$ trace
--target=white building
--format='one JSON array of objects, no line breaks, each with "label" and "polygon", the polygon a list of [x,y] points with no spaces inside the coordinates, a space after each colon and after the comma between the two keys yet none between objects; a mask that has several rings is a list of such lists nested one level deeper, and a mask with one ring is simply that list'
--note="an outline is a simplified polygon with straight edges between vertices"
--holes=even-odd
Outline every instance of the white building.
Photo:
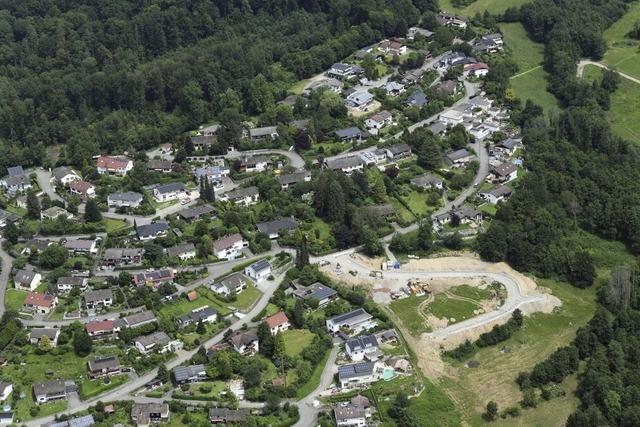
[{"label": "white building", "polygon": [[245,268],[244,274],[256,281],[266,280],[271,274],[271,266],[268,261],[263,259],[256,262]]},{"label": "white building", "polygon": [[158,186],[153,189],[154,197],[157,202],[164,202],[178,199],[183,197],[187,194],[186,188],[184,184],[177,182],[167,184]]},{"label": "white building", "polygon": [[238,233],[236,233],[217,240],[213,243],[214,255],[219,259],[226,259],[231,260],[240,256],[243,249],[249,246],[249,243]]}]

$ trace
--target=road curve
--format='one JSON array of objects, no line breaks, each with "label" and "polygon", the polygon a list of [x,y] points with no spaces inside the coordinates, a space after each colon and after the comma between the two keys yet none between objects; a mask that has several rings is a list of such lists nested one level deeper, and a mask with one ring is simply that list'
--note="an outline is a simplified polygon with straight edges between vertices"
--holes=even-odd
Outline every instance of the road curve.
[{"label": "road curve", "polygon": [[578,63],[577,70],[577,77],[582,77],[584,73],[584,70],[587,65],[592,65],[604,69],[616,71],[620,76],[635,83],[640,84],[640,80],[627,74],[623,73],[608,66],[599,62],[588,60],[582,60]]}]

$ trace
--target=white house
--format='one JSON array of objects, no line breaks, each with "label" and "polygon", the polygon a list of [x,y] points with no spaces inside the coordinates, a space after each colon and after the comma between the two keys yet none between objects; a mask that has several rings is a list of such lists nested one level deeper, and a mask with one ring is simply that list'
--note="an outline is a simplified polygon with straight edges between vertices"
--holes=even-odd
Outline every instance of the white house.
[{"label": "white house", "polygon": [[211,290],[220,295],[227,297],[233,293],[238,294],[246,288],[247,284],[247,278],[243,273],[237,272],[226,277],[221,279],[210,286]]},{"label": "white house", "polygon": [[498,186],[493,188],[487,191],[480,192],[479,194],[483,199],[492,204],[495,205],[504,200],[505,200],[511,196],[512,192],[510,188],[503,185]]},{"label": "white house", "polygon": [[345,352],[352,361],[359,362],[366,358],[372,361],[378,360],[379,354],[379,347],[375,335],[368,335],[366,336],[360,336],[349,339],[345,344]]},{"label": "white house", "polygon": [[254,186],[244,188],[240,188],[230,191],[219,196],[217,199],[224,202],[228,201],[233,203],[239,205],[247,207],[254,204],[258,202],[260,197],[258,188]]},{"label": "white house", "polygon": [[6,401],[13,391],[13,387],[12,383],[4,381],[0,381],[0,401]]},{"label": "white house", "polygon": [[16,272],[14,276],[14,281],[16,288],[26,290],[33,291],[37,288],[40,283],[42,279],[41,274],[32,270],[22,269]]},{"label": "white house", "polygon": [[289,320],[286,315],[283,311],[279,311],[279,312],[273,315],[266,318],[265,321],[270,330],[272,336],[277,334],[277,333],[286,331],[291,327]]},{"label": "white house", "polygon": [[229,340],[235,351],[242,355],[249,356],[256,354],[259,350],[259,339],[257,334],[255,330],[238,330],[230,335]]},{"label": "white house", "polygon": [[361,171],[364,167],[365,163],[361,157],[356,155],[351,155],[343,157],[330,159],[325,159],[325,163],[326,167],[332,170],[336,171],[340,171],[348,175],[355,171]]},{"label": "white house", "polygon": [[33,393],[35,400],[38,404],[50,402],[51,401],[67,399],[67,388],[64,380],[58,379],[42,382],[33,383]]},{"label": "white house", "polygon": [[225,259],[232,260],[240,256],[242,249],[248,247],[249,243],[238,233],[233,234],[217,240],[213,243],[214,255],[219,259]]},{"label": "white house", "polygon": [[187,192],[186,188],[183,183],[177,182],[157,186],[153,190],[154,197],[157,202],[164,202],[174,200],[181,198],[185,196]]},{"label": "white house", "polygon": [[256,262],[245,268],[245,274],[256,281],[266,280],[271,274],[271,266],[268,261],[263,259]]},{"label": "white house", "polygon": [[357,387],[370,384],[378,380],[379,379],[378,368],[377,364],[374,362],[362,362],[348,365],[343,365],[338,367],[338,378],[341,389],[348,388]]},{"label": "white house", "polygon": [[178,245],[167,249],[168,256],[174,258],[178,258],[182,261],[193,259],[196,257],[196,249],[194,243],[186,243],[184,244]]},{"label": "white house", "polygon": [[464,121],[464,115],[462,112],[452,109],[450,109],[440,114],[439,119],[440,121],[453,126],[460,124]]},{"label": "white house", "polygon": [[80,180],[72,180],[68,185],[71,193],[75,194],[84,199],[96,197],[96,186],[86,181]]},{"label": "white house", "polygon": [[71,182],[75,180],[79,180],[80,178],[78,174],[70,168],[63,166],[53,169],[52,174],[52,179],[57,183],[61,185],[67,185]]},{"label": "white house", "polygon": [[374,97],[371,93],[364,91],[357,91],[347,96],[346,101],[347,106],[354,108],[357,108],[364,111],[374,101]]},{"label": "white house", "polygon": [[506,183],[511,181],[517,178],[517,167],[514,163],[510,162],[506,162],[491,169],[491,172],[487,178],[492,182]]},{"label": "white house", "polygon": [[107,200],[109,208],[114,207],[116,208],[121,207],[131,207],[136,208],[142,203],[143,199],[143,195],[139,193],[130,191],[128,192],[121,192],[109,194]]},{"label": "white house", "polygon": [[59,277],[57,280],[57,286],[58,292],[65,293],[70,291],[75,288],[81,289],[86,289],[88,284],[88,279],[81,277]]},{"label": "white house", "polygon": [[345,333],[348,335],[356,335],[365,330],[375,327],[378,324],[371,314],[367,313],[363,308],[359,308],[350,312],[338,315],[326,320],[326,326],[329,333],[334,334],[341,332]]},{"label": "white house", "polygon": [[133,161],[123,156],[100,156],[97,161],[97,170],[99,174],[109,174],[121,176],[125,176],[133,167]]},{"label": "white house", "polygon": [[479,77],[483,77],[487,75],[489,71],[489,66],[484,63],[472,63],[463,65],[463,74],[466,78],[468,76]]},{"label": "white house", "polygon": [[153,351],[160,353],[164,353],[177,350],[179,347],[179,341],[172,341],[170,337],[163,331],[159,331],[148,335],[144,335],[135,339],[134,343],[136,348],[140,353],[147,354]]},{"label": "white house", "polygon": [[383,110],[365,120],[365,125],[370,134],[378,134],[379,130],[393,123],[393,118],[391,113],[387,110]]}]

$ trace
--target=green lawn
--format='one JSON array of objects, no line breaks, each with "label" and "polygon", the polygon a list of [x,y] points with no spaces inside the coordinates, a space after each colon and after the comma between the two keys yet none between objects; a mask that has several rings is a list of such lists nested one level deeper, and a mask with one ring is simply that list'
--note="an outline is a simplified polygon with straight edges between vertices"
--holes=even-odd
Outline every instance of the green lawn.
[{"label": "green lawn", "polygon": [[180,298],[176,301],[162,306],[158,311],[160,316],[167,317],[173,319],[188,313],[192,310],[207,305],[217,310],[220,316],[224,316],[230,313],[231,310],[228,308],[226,304],[218,300],[213,296],[214,294],[203,287],[199,287],[197,290],[199,297],[193,301],[189,301],[184,298]]},{"label": "green lawn", "polygon": [[478,205],[478,210],[490,216],[495,216],[495,215],[497,211],[497,206],[489,203],[485,203],[479,206]]},{"label": "green lawn", "polygon": [[191,384],[189,390],[186,392],[179,390],[174,391],[174,394],[179,397],[182,395],[186,394],[195,398],[217,398],[222,391],[228,390],[227,383],[223,381],[210,381],[206,382]]},{"label": "green lawn", "polygon": [[109,384],[104,383],[103,379],[92,380],[86,380],[82,382],[79,389],[80,395],[83,400],[86,400],[113,389],[127,382],[128,378],[126,375],[117,375],[111,377],[110,380],[111,380]]},{"label": "green lawn", "polygon": [[415,221],[416,217],[407,209],[403,206],[401,202],[394,197],[388,197],[388,201],[392,206],[396,212],[398,219],[399,224],[409,224]]},{"label": "green lawn", "polygon": [[[608,45],[608,49],[603,58],[603,62],[612,67],[635,78],[640,78],[640,41],[631,39],[627,35],[636,23],[640,21],[640,2],[635,2],[629,6],[629,10],[623,17],[604,32],[604,37]],[[635,111],[630,109],[628,111]]]},{"label": "green lawn", "polygon": [[289,92],[295,95],[299,95],[303,93],[304,89],[306,86],[310,81],[310,79],[304,79],[306,80],[301,80],[297,82],[289,88],[288,92]]},{"label": "green lawn", "polygon": [[296,393],[296,398],[300,399],[306,396],[315,390],[319,386],[322,373],[326,364],[330,354],[330,350],[327,350],[323,358],[317,366],[316,366],[312,375],[307,383],[297,388]]},{"label": "green lawn", "polygon": [[[446,378],[441,380],[441,384],[462,410],[467,424],[474,426],[486,425],[481,416],[487,401],[492,400],[497,402],[500,410],[518,404],[521,394],[515,380],[519,372],[530,370],[535,364],[543,360],[558,347],[567,344],[574,338],[576,329],[586,323],[592,316],[595,309],[595,289],[580,290],[566,283],[537,279],[538,284],[547,288],[564,303],[560,310],[551,314],[538,313],[525,317],[524,326],[509,339],[499,345],[480,349],[472,358],[480,363],[477,368],[468,368],[461,363],[452,362],[458,373],[457,378]],[[578,402],[572,392],[575,388],[575,377],[564,382],[561,387],[567,393],[565,397],[552,399],[548,402],[541,402],[536,409],[522,411],[521,418],[502,420],[496,423],[500,425],[545,426],[563,426],[567,416],[574,410]],[[510,351],[504,353],[499,350],[506,346]]]},{"label": "green lawn", "polygon": [[438,294],[435,297],[433,302],[428,306],[427,311],[436,317],[442,319],[448,319],[450,324],[459,322],[476,316],[473,310],[478,310],[479,306],[471,302],[467,301],[453,299],[443,294]]},{"label": "green lawn", "polygon": [[[31,402],[29,396],[19,400],[15,407],[15,417],[14,422],[23,421],[35,418],[43,417],[61,412],[67,409],[68,402],[64,400],[39,405],[35,405],[35,403]],[[30,410],[33,407],[39,409],[35,417],[30,415]]]},{"label": "green lawn", "polygon": [[105,227],[105,231],[108,233],[119,230],[128,226],[127,222],[123,220],[108,218],[103,218],[102,221]]},{"label": "green lawn", "polygon": [[513,59],[518,65],[519,69],[516,74],[511,79],[511,85],[515,95],[521,99],[523,103],[529,99],[541,106],[547,111],[558,109],[556,98],[546,90],[547,84],[547,73],[543,70],[542,65],[544,46],[534,42],[530,39],[521,23],[510,23],[508,24],[501,24],[500,27],[504,37],[506,48],[511,54]]},{"label": "green lawn", "polygon": [[454,7],[451,0],[440,0],[439,4],[441,10],[448,12],[457,14],[468,17],[471,17],[477,13],[482,13],[486,10],[493,14],[503,13],[508,7],[517,7],[529,2],[529,0],[478,0],[463,8],[459,9]]},{"label": "green lawn", "polygon": [[14,289],[7,289],[5,293],[5,303],[6,309],[11,310],[15,310],[19,311],[22,307],[27,294],[27,292],[22,290]]},{"label": "green lawn", "polygon": [[423,193],[414,190],[407,196],[403,197],[413,213],[418,216],[425,216],[434,211],[436,207],[427,204],[427,194]]},{"label": "green lawn", "polygon": [[23,217],[26,215],[27,211],[25,208],[21,208],[16,206],[11,205],[7,205],[5,209],[7,211],[15,214],[21,217]]},{"label": "green lawn", "polygon": [[310,345],[314,338],[315,334],[308,330],[304,329],[293,329],[284,332],[283,336],[285,344],[285,352],[287,356],[294,357],[301,353],[304,349]]},{"label": "green lawn", "polygon": [[237,295],[236,300],[230,303],[230,305],[242,311],[246,311],[258,300],[262,293],[258,290],[256,286],[252,285],[248,285],[247,288]]},{"label": "green lawn", "polygon": [[467,285],[460,285],[450,289],[449,292],[455,295],[479,301],[491,298],[491,292],[487,289],[481,289],[478,287]]},{"label": "green lawn", "polygon": [[410,297],[393,301],[389,306],[392,311],[397,315],[405,326],[413,336],[418,336],[423,333],[432,331],[431,329],[423,317],[418,314],[418,307],[427,297],[417,297],[412,295]]},{"label": "green lawn", "polygon": [[[611,96],[611,104],[608,116],[614,133],[619,136],[629,141],[640,144],[640,85],[621,77],[618,89]],[[602,69],[595,66],[587,66],[584,71],[583,78],[590,81],[602,79]],[[640,56],[638,56],[636,61],[640,62]]]}]

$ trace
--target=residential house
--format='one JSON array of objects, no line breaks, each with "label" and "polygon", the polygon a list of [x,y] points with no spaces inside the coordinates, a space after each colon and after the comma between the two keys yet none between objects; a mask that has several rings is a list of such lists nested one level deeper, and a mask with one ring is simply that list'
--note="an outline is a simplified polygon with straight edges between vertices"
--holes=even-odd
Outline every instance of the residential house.
[{"label": "residential house", "polygon": [[375,362],[361,362],[356,364],[343,365],[338,367],[338,381],[341,388],[351,388],[371,384],[379,379],[376,370],[377,366]]},{"label": "residential house", "polygon": [[311,173],[307,171],[301,171],[299,172],[295,172],[290,174],[280,175],[278,178],[282,190],[287,190],[292,186],[298,183],[303,182],[311,182]]},{"label": "residential house", "polygon": [[454,80],[444,80],[436,85],[436,91],[442,95],[453,96],[457,93],[458,89],[458,82]]},{"label": "residential house", "polygon": [[125,176],[133,167],[133,161],[123,156],[100,156],[97,161],[97,170],[99,174],[108,174],[112,175]]},{"label": "residential house", "polygon": [[390,146],[386,148],[387,156],[391,161],[395,161],[411,156],[412,152],[411,148],[408,144],[404,143],[396,144]]},{"label": "residential house", "polygon": [[277,239],[282,231],[284,231],[289,234],[294,233],[298,226],[297,221],[292,217],[288,217],[277,220],[269,221],[257,224],[256,226],[259,232],[267,235],[271,239]]},{"label": "residential house", "polygon": [[326,78],[320,80],[311,82],[304,90],[304,94],[308,94],[316,90],[324,89],[328,90],[337,94],[341,93],[343,84],[340,80],[333,78]]},{"label": "residential house", "polygon": [[464,29],[467,27],[467,23],[465,19],[461,17],[451,14],[444,12],[440,12],[436,17],[436,21],[441,25],[460,29]]},{"label": "residential house", "polygon": [[98,290],[93,290],[88,292],[84,295],[84,299],[87,309],[96,309],[102,307],[110,307],[113,303],[113,291],[110,289],[102,289]]},{"label": "residential house", "polygon": [[271,335],[275,335],[278,333],[286,331],[289,329],[291,325],[286,315],[283,311],[279,311],[273,315],[266,317],[265,321],[270,330]]},{"label": "residential house", "polygon": [[299,130],[306,131],[311,120],[307,119],[300,119],[298,120],[294,120],[288,123],[288,125],[296,130]]},{"label": "residential house", "polygon": [[94,255],[98,253],[97,240],[80,239],[66,239],[63,244],[70,254],[75,255]]},{"label": "residential house", "polygon": [[474,208],[470,206],[466,205],[453,211],[451,215],[457,218],[459,224],[477,223],[481,223],[483,219],[482,213],[478,211]]},{"label": "residential house", "polygon": [[134,208],[139,207],[143,200],[143,195],[139,193],[130,191],[128,192],[122,192],[109,194],[107,199],[108,207],[111,208],[116,208],[127,207]]},{"label": "residential house", "polygon": [[498,203],[507,199],[512,195],[512,191],[508,186],[500,185],[486,191],[481,191],[479,194],[483,199],[490,203],[494,205],[498,204]]},{"label": "residential house", "polygon": [[258,202],[260,197],[258,188],[254,186],[249,187],[236,189],[226,193],[220,196],[219,199],[221,201],[228,201],[235,204],[247,207],[254,204]]},{"label": "residential house", "polygon": [[181,210],[178,214],[180,218],[186,221],[191,222],[203,218],[215,219],[215,208],[209,204],[204,204],[193,207],[188,208]]},{"label": "residential house", "polygon": [[360,362],[366,358],[370,361],[375,361],[380,357],[380,353],[378,343],[374,335],[368,335],[364,336],[360,336],[352,338],[346,341],[345,348],[346,353],[351,360],[355,362]]},{"label": "residential house", "polygon": [[74,217],[73,214],[58,206],[53,206],[42,211],[40,215],[42,220],[55,220],[60,217],[63,217],[67,219],[71,219]]},{"label": "residential house", "polygon": [[4,381],[0,381],[0,401],[5,402],[13,392],[13,386],[11,382]]},{"label": "residential house", "polygon": [[16,288],[30,291],[34,291],[38,286],[41,282],[42,278],[41,274],[32,270],[26,269],[17,270],[14,276],[14,283]]},{"label": "residential house", "polygon": [[4,228],[6,226],[10,223],[14,223],[19,222],[21,218],[17,215],[15,214],[2,209],[0,209],[0,228]]},{"label": "residential house", "polygon": [[340,332],[344,332],[348,335],[356,335],[365,330],[370,329],[376,326],[377,322],[372,315],[368,313],[362,308],[358,308],[349,312],[332,317],[326,320],[326,326],[329,333],[336,334]]},{"label": "residential house", "polygon": [[513,156],[521,144],[522,140],[521,138],[509,138],[502,141],[496,145],[497,148],[505,153],[509,156]]},{"label": "residential house", "polygon": [[247,284],[247,277],[243,274],[239,272],[236,272],[219,280],[215,282],[210,286],[211,290],[220,295],[227,297],[233,294],[238,294],[246,288]]},{"label": "residential house", "polygon": [[[89,427],[94,425],[95,421],[93,415],[89,414],[84,416],[73,418],[64,421],[54,422],[56,423],[47,424],[47,427]],[[105,409],[105,413],[107,412]]]},{"label": "residential house", "polygon": [[250,139],[254,141],[258,141],[266,139],[270,139],[273,140],[279,137],[278,131],[276,126],[267,126],[269,127],[252,128],[248,130]]},{"label": "residential house", "polygon": [[200,182],[201,179],[205,179],[212,183],[217,184],[222,182],[223,177],[228,177],[230,172],[229,167],[217,165],[212,166],[195,168],[194,173],[197,181]]},{"label": "residential house", "polygon": [[20,192],[27,191],[33,187],[28,176],[22,167],[23,166],[15,166],[13,167],[8,167],[7,170],[8,176],[0,180],[0,185],[5,188],[8,193],[13,194]]},{"label": "residential house", "polygon": [[197,133],[198,135],[207,136],[212,136],[217,134],[220,128],[220,124],[211,124],[213,125],[206,126],[202,126],[198,129]]},{"label": "residential house", "polygon": [[400,95],[405,92],[405,88],[404,84],[401,83],[396,81],[389,81],[385,86],[385,90],[388,96],[395,97]]},{"label": "residential house", "polygon": [[38,404],[46,403],[57,400],[67,400],[67,388],[64,380],[56,379],[42,382],[37,382],[33,384],[33,392],[35,400]]},{"label": "residential house", "polygon": [[173,168],[173,164],[170,160],[156,159],[152,159],[147,162],[147,170],[157,172],[168,173],[172,172]]},{"label": "residential house", "polygon": [[444,123],[451,126],[455,126],[463,123],[464,119],[464,113],[455,109],[449,109],[439,114],[439,120]]},{"label": "residential house", "polygon": [[113,355],[111,356],[93,356],[87,361],[88,371],[88,378],[93,379],[107,377],[120,374],[121,372],[121,367],[118,355]]},{"label": "residential house", "polygon": [[131,410],[131,418],[138,427],[148,427],[148,426],[169,421],[170,415],[170,409],[168,403],[134,403]]},{"label": "residential house", "polygon": [[376,136],[380,130],[386,126],[393,124],[393,118],[391,112],[384,110],[378,113],[377,113],[370,117],[365,120],[365,125],[368,132]]},{"label": "residential house", "polygon": [[73,180],[68,185],[71,193],[77,195],[83,199],[92,198],[96,196],[96,187],[92,184],[86,181],[80,180]]},{"label": "residential house", "polygon": [[359,142],[366,138],[365,134],[357,127],[348,127],[350,128],[341,129],[334,131],[334,135],[335,135],[338,141],[345,142],[351,142],[355,141]]},{"label": "residential house", "polygon": [[265,157],[259,156],[243,156],[237,160],[238,164],[238,170],[241,172],[246,172],[250,173],[259,172],[263,172],[267,170],[270,163],[270,159]]},{"label": "residential house", "polygon": [[367,420],[367,412],[365,408],[353,405],[350,403],[338,403],[334,409],[334,416],[337,427],[365,427],[368,425]]},{"label": "residential house", "polygon": [[431,31],[423,28],[417,27],[410,27],[407,32],[406,38],[409,40],[414,40],[416,35],[420,35],[427,39],[429,39],[434,36],[434,32]]},{"label": "residential house", "polygon": [[142,286],[146,285],[154,288],[164,283],[171,283],[175,280],[176,271],[173,269],[166,268],[164,269],[135,273],[133,276],[134,285],[138,286]]},{"label": "residential house", "polygon": [[418,84],[421,80],[423,75],[422,69],[419,69],[415,70],[407,71],[403,77],[402,82],[406,85],[414,85]]},{"label": "residential house", "polygon": [[198,365],[180,366],[175,367],[172,371],[175,382],[179,385],[193,383],[206,380],[207,376],[205,365],[199,364]]},{"label": "residential house", "polygon": [[387,153],[386,149],[376,149],[372,151],[364,151],[358,154],[359,156],[364,163],[364,164],[368,166],[372,166],[378,164],[387,162]]},{"label": "residential house", "polygon": [[322,306],[337,298],[337,293],[334,289],[330,288],[319,282],[316,282],[308,286],[302,285],[298,280],[294,280],[291,284],[290,293],[295,297],[307,301],[314,300],[318,302],[318,306]]},{"label": "residential house", "polygon": [[484,63],[472,63],[470,64],[465,64],[463,67],[463,75],[466,77],[471,76],[479,78],[479,77],[483,77],[487,75],[489,71],[489,66]]},{"label": "residential house", "polygon": [[163,221],[151,223],[150,224],[138,225],[136,229],[136,233],[139,240],[145,241],[154,239],[158,237],[163,237],[167,235],[169,229],[169,225]]},{"label": "residential house", "polygon": [[185,197],[188,193],[186,188],[184,184],[180,182],[174,182],[172,183],[156,186],[153,190],[154,199],[159,203],[169,201],[176,200]]},{"label": "residential house", "polygon": [[153,323],[157,322],[157,319],[152,311],[142,311],[144,312],[135,313],[116,320],[113,327],[122,328],[136,328],[144,325]]},{"label": "residential house", "polygon": [[180,327],[185,327],[192,324],[206,323],[211,324],[217,320],[218,312],[212,308],[208,306],[203,306],[193,310],[189,313],[185,315],[180,316],[177,321]]},{"label": "residential house", "polygon": [[392,40],[384,40],[378,45],[378,49],[382,52],[386,54],[397,56],[403,55],[407,53],[407,46],[402,43],[398,41]]},{"label": "residential house", "polygon": [[433,188],[438,189],[444,189],[444,183],[443,179],[431,174],[425,174],[411,179],[410,184],[415,187],[424,190]]},{"label": "residential house", "polygon": [[117,267],[129,265],[136,265],[141,263],[144,253],[144,249],[140,248],[109,248],[104,251],[103,256],[103,264],[110,266]]},{"label": "residential house", "polygon": [[328,71],[327,74],[329,77],[333,77],[342,80],[346,80],[359,75],[365,71],[363,69],[357,66],[351,64],[339,63],[334,63]]},{"label": "residential house", "polygon": [[362,48],[357,51],[354,55],[355,59],[359,61],[363,61],[367,54],[371,54],[376,46],[374,45],[370,45]]},{"label": "residential house", "polygon": [[374,96],[370,93],[366,91],[357,91],[347,96],[346,100],[346,104],[348,107],[355,108],[359,109],[363,111],[366,111],[368,107],[374,100]]},{"label": "residential house", "polygon": [[503,48],[503,44],[504,44],[502,36],[500,33],[493,33],[482,36],[478,39],[477,38],[473,46],[473,51],[477,53],[493,53],[501,51]]},{"label": "residential house", "polygon": [[31,329],[29,335],[29,339],[30,343],[34,345],[38,345],[43,337],[47,337],[52,347],[56,347],[60,333],[60,329],[56,328],[37,327]]},{"label": "residential house", "polygon": [[112,338],[117,331],[113,320],[104,320],[100,321],[88,322],[85,326],[86,331],[90,337],[94,340],[108,339]]},{"label": "residential house", "polygon": [[467,165],[475,156],[465,148],[450,152],[445,156],[445,160],[447,164],[453,167],[462,167]]},{"label": "residential house", "polygon": [[83,290],[87,288],[88,284],[88,279],[83,277],[73,277],[65,276],[57,278],[57,289],[59,293],[67,293],[76,288]]},{"label": "residential house", "polygon": [[396,218],[396,212],[394,208],[391,204],[375,204],[377,205],[372,205],[365,207],[366,212],[381,219],[392,220]]},{"label": "residential house", "polygon": [[52,174],[52,178],[55,182],[57,184],[66,186],[71,182],[75,180],[79,180],[80,178],[76,172],[69,168],[65,166],[61,166],[53,169]]},{"label": "residential house", "polygon": [[243,248],[248,247],[249,243],[238,233],[236,233],[216,240],[213,244],[214,255],[219,259],[225,259],[232,260],[240,256]]},{"label": "residential house", "polygon": [[337,171],[341,171],[348,175],[355,171],[361,171],[364,167],[364,162],[360,156],[354,155],[329,159],[325,159],[325,163],[326,167],[332,170]]},{"label": "residential house", "polygon": [[251,414],[248,409],[231,409],[222,407],[218,408],[216,407],[212,407],[208,409],[209,419],[212,424],[222,424],[226,425],[233,424],[237,424],[239,425],[247,419]]},{"label": "residential house", "polygon": [[156,351],[159,353],[165,353],[169,351],[173,351],[173,346],[171,338],[163,331],[158,331],[151,334],[138,337],[134,340],[135,346],[140,353],[147,354],[152,351]]},{"label": "residential house", "polygon": [[245,268],[244,273],[249,277],[256,281],[266,280],[271,274],[271,264],[267,260],[263,259],[252,264]]},{"label": "residential house", "polygon": [[257,334],[255,330],[238,330],[229,335],[229,341],[235,351],[242,355],[249,356],[256,354],[259,350],[259,339]]},{"label": "residential house", "polygon": [[196,257],[196,249],[194,243],[183,243],[185,244],[178,245],[167,249],[167,253],[169,257],[174,258],[178,258],[182,261],[193,259]]},{"label": "residential house", "polygon": [[193,145],[196,150],[207,150],[209,146],[210,146],[216,142],[217,138],[215,135],[198,135],[190,138]]},{"label": "residential house", "polygon": [[420,89],[416,90],[414,92],[409,95],[405,101],[406,105],[418,107],[418,108],[422,107],[428,103],[428,99],[424,92]]},{"label": "residential house", "polygon": [[491,168],[491,171],[488,177],[488,180],[495,183],[506,183],[511,181],[517,178],[517,167],[514,163],[510,162],[506,162]]}]

